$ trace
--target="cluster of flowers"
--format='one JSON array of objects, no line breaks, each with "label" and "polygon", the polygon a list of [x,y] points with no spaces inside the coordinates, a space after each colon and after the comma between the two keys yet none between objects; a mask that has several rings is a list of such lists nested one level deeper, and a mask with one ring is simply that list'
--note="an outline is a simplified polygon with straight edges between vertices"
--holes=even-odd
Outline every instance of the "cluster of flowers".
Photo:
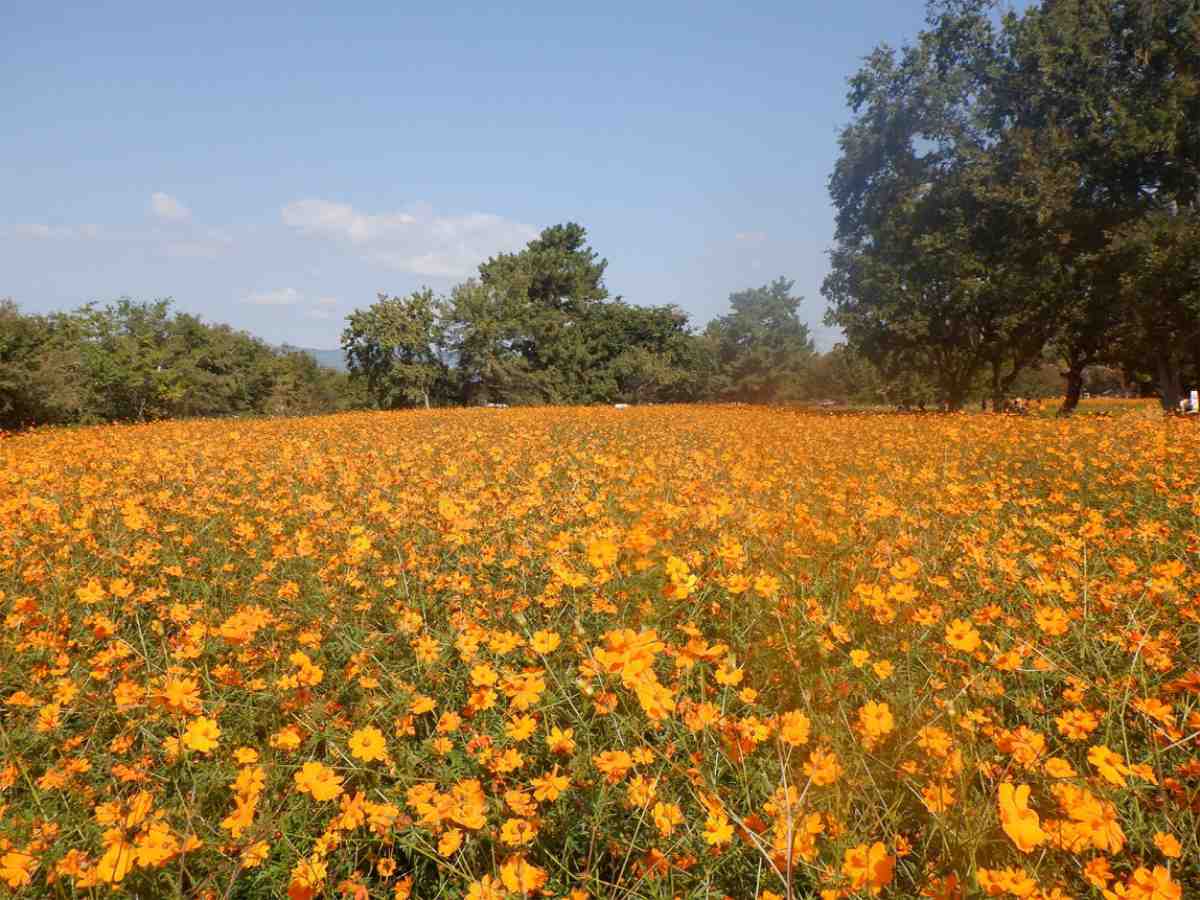
[{"label": "cluster of flowers", "polygon": [[718,895],[767,898],[880,896],[1172,900],[1200,894],[1200,572],[1200,446],[1189,423],[989,417],[817,416],[761,408],[471,410],[39,431],[0,440],[0,883],[36,895],[108,890],[146,896],[553,897]]}]

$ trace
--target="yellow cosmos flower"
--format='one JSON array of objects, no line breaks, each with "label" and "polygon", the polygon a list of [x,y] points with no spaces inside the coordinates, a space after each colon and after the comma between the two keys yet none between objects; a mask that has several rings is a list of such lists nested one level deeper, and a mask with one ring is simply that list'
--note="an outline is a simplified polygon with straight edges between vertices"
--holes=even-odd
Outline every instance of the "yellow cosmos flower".
[{"label": "yellow cosmos flower", "polygon": [[333,800],[342,794],[342,781],[333,770],[321,763],[312,761],[306,762],[294,776],[294,781],[298,790],[311,796],[314,800],[321,801]]},{"label": "yellow cosmos flower", "polygon": [[221,732],[217,722],[209,718],[199,717],[190,722],[182,738],[183,745],[190,750],[205,753],[211,753],[218,745]]},{"label": "yellow cosmos flower", "polygon": [[352,756],[361,761],[367,763],[386,760],[388,756],[387,745],[385,737],[379,729],[373,726],[367,726],[353,731],[348,743],[348,747]]}]

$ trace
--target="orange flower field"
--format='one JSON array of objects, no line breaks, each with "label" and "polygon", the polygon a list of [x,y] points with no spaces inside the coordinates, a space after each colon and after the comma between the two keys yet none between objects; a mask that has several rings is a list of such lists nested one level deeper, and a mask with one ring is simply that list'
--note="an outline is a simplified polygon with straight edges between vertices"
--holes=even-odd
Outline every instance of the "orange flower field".
[{"label": "orange flower field", "polygon": [[1200,433],[1184,420],[810,414],[735,406],[624,409],[484,409],[46,430],[0,439],[0,890],[27,896],[248,897],[859,897],[1200,898]]}]

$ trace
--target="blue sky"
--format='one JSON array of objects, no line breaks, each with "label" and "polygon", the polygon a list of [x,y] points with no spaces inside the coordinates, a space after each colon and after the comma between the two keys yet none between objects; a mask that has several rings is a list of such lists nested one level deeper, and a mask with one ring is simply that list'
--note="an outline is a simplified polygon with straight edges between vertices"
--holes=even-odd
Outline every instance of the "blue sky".
[{"label": "blue sky", "polygon": [[588,228],[593,246],[609,260],[609,290],[639,304],[677,303],[700,325],[725,310],[729,293],[785,274],[805,297],[801,310],[828,347],[819,288],[834,224],[825,184],[836,156],[838,130],[848,119],[844,81],[877,42],[903,43],[921,28],[924,0],[742,3],[464,4],[352,3],[91,3],[73,6],[11,0],[0,13],[0,102],[5,126],[0,148],[0,292],[30,311],[71,308],[91,299],[174,297],[179,307],[280,342],[326,348],[336,346],[346,312],[370,303],[378,292],[403,293],[424,284],[444,291],[495,251],[516,249],[544,226],[573,219]]}]

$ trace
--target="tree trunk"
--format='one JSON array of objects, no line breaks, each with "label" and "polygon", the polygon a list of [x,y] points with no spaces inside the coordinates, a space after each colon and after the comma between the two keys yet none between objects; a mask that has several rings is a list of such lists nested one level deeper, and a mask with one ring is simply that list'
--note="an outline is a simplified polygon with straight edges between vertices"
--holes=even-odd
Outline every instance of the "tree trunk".
[{"label": "tree trunk", "polygon": [[1157,359],[1157,365],[1160,396],[1163,408],[1168,413],[1178,412],[1182,391],[1179,367],[1176,361],[1169,352],[1160,352]]},{"label": "tree trunk", "polygon": [[1077,407],[1081,397],[1083,385],[1083,365],[1074,365],[1062,374],[1066,381],[1066,390],[1062,404],[1058,412],[1058,416],[1070,416]]},{"label": "tree trunk", "polygon": [[991,368],[991,392],[992,408],[993,412],[999,412],[1004,409],[1005,399],[1005,392],[1001,386],[1000,367],[1002,365],[998,362],[993,362]]}]

